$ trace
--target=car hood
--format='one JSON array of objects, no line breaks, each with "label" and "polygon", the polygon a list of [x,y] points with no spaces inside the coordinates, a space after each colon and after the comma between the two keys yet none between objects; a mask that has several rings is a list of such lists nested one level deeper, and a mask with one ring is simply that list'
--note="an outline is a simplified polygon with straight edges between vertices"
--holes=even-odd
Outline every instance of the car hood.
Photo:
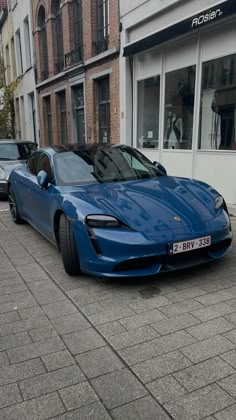
[{"label": "car hood", "polygon": [[147,234],[151,232],[183,227],[191,225],[196,225],[213,219],[216,215],[214,204],[214,198],[219,194],[207,185],[199,181],[183,178],[165,176],[157,178],[113,183],[87,185],[71,191],[72,196],[92,205],[93,211],[96,207],[98,213],[103,213],[115,216],[130,227],[136,230]]},{"label": "car hood", "polygon": [[7,161],[1,161],[0,159],[0,168],[4,169],[5,177],[8,177],[13,169],[14,169],[24,164],[25,162],[25,160]]}]

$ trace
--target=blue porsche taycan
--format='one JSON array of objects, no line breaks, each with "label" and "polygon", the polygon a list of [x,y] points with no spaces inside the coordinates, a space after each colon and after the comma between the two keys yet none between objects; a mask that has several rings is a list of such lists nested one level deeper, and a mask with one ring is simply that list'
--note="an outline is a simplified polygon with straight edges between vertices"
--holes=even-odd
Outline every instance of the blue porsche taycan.
[{"label": "blue porsche taycan", "polygon": [[232,236],[230,220],[224,199],[213,188],[202,182],[191,179],[168,176],[164,168],[160,164],[151,162],[137,150],[124,145],[59,145],[40,149],[31,155],[25,165],[13,170],[9,178],[9,205],[12,218],[15,223],[28,222],[60,250],[65,269],[68,274],[73,275],[83,272],[99,276],[145,276],[192,266],[222,257],[228,252],[231,246]]}]

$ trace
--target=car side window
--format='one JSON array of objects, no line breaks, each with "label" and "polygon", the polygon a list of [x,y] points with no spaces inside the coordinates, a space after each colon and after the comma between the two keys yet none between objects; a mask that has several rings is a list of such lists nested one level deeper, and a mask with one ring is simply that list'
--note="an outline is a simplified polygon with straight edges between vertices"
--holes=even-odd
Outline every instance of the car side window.
[{"label": "car side window", "polygon": [[40,155],[38,166],[37,173],[42,170],[44,170],[48,175],[50,183],[53,183],[53,176],[50,162],[49,158],[46,153],[41,153],[41,157]]},{"label": "car side window", "polygon": [[38,167],[39,159],[41,155],[41,153],[39,152],[37,153],[35,153],[31,156],[29,158],[27,162],[27,168],[31,174],[37,176],[38,171]]}]

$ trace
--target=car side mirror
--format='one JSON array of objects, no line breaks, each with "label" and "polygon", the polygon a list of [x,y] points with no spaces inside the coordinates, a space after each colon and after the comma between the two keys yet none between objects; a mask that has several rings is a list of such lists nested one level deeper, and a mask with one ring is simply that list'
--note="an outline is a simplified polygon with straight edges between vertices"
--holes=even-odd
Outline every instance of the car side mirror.
[{"label": "car side mirror", "polygon": [[158,170],[159,168],[159,172],[160,171],[162,175],[167,176],[167,171],[164,166],[160,163],[156,161],[154,161],[153,164]]},{"label": "car side mirror", "polygon": [[42,189],[47,189],[49,184],[49,178],[47,173],[45,172],[47,171],[42,170],[38,173],[37,177],[37,181],[39,185]]}]

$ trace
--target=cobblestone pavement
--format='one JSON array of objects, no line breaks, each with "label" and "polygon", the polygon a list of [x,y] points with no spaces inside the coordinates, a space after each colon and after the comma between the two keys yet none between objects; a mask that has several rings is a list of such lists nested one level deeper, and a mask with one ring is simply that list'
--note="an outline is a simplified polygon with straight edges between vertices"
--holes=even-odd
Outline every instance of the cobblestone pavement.
[{"label": "cobblestone pavement", "polygon": [[[236,252],[235,248],[224,260],[191,270],[153,278],[122,280],[101,279],[84,276],[71,278],[64,273],[59,253],[28,225],[14,226],[7,212],[0,214],[0,420],[43,420],[47,419],[70,420],[165,420],[169,419],[184,420],[236,420]],[[236,231],[236,220],[232,223]]]}]

